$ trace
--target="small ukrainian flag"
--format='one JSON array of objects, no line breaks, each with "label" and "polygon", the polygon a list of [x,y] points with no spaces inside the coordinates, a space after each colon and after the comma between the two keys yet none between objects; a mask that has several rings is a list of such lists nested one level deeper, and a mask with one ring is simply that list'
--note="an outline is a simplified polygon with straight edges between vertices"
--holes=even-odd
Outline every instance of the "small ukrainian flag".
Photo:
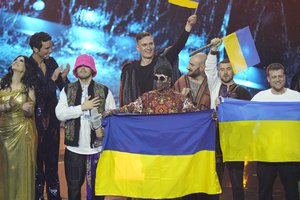
[{"label": "small ukrainian flag", "polygon": [[199,0],[169,0],[169,3],[177,5],[182,7],[193,8],[197,8],[199,3]]},{"label": "small ukrainian flag", "polygon": [[248,26],[235,32],[222,38],[226,51],[233,68],[235,74],[245,69],[249,66],[252,66],[257,64],[260,63],[260,59],[258,53],[256,49],[255,44]]}]

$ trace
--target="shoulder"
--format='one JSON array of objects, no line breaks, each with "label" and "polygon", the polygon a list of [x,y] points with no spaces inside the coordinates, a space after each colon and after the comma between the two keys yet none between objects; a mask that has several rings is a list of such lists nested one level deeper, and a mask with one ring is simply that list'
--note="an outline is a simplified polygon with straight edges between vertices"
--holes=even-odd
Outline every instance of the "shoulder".
[{"label": "shoulder", "polygon": [[248,100],[252,99],[251,98],[251,95],[248,90],[244,87],[240,85],[238,85],[237,91],[239,94],[237,95],[241,95],[241,99]]},{"label": "shoulder", "polygon": [[95,89],[104,89],[105,91],[105,93],[107,93],[109,89],[106,85],[96,82],[94,82],[94,85]]},{"label": "shoulder", "polygon": [[73,82],[71,84],[71,82],[65,85],[68,87],[74,87],[78,85],[78,81]]},{"label": "shoulder", "polygon": [[134,67],[135,66],[139,64],[139,60],[131,60],[133,61],[128,61],[123,64],[122,68],[122,72],[125,71],[129,71],[133,69]]},{"label": "shoulder", "polygon": [[65,85],[64,90],[66,94],[67,92],[70,90],[68,89],[73,90],[78,88],[78,81],[72,83],[71,82]]},{"label": "shoulder", "polygon": [[107,87],[107,86],[101,83],[94,81],[94,86],[97,87]]},{"label": "shoulder", "polygon": [[293,95],[300,98],[300,93],[297,91],[287,88],[287,91],[285,91],[291,95]]},{"label": "shoulder", "polygon": [[255,95],[253,97],[251,100],[254,101],[258,101],[263,100],[271,95],[271,91],[269,88],[268,90],[264,90],[259,92]]},{"label": "shoulder", "polygon": [[188,80],[187,75],[182,75],[182,77],[181,75],[177,81],[179,81]]},{"label": "shoulder", "polygon": [[94,81],[94,87],[96,91],[104,91],[105,96],[107,96],[110,90],[109,89],[106,85],[99,83]]}]

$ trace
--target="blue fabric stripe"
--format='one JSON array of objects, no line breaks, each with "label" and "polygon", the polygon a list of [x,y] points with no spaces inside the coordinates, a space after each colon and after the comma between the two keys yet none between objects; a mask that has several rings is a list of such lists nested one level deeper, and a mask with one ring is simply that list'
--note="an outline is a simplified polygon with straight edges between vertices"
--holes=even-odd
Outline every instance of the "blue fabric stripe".
[{"label": "blue fabric stripe", "polygon": [[300,102],[260,102],[240,100],[227,98],[224,98],[222,103],[218,106],[218,118],[219,122],[239,121],[262,120],[279,120],[292,121],[296,121],[300,120]]},{"label": "blue fabric stripe", "polygon": [[113,115],[108,117],[103,120],[103,127],[105,127],[104,150],[111,150],[134,153],[140,154],[159,155],[186,155],[193,154],[201,150],[215,150],[215,124],[211,117],[212,110],[206,110],[206,111],[160,115]]},{"label": "blue fabric stripe", "polygon": [[247,64],[247,66],[252,66],[257,64],[260,63],[260,59],[253,39],[250,31],[249,26],[248,26],[244,28],[237,31],[236,30],[236,35],[238,39],[241,49],[243,53],[244,58]]}]

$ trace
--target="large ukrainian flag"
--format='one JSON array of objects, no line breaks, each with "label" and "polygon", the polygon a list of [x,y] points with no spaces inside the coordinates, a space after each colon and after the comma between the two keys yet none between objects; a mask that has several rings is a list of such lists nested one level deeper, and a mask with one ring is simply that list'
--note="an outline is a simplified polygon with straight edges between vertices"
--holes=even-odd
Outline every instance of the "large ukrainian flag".
[{"label": "large ukrainian flag", "polygon": [[233,68],[235,74],[245,69],[249,66],[252,66],[257,64],[260,63],[260,59],[258,53],[256,49],[255,44],[250,31],[249,26],[246,27],[235,32],[222,38],[226,51]]},{"label": "large ukrainian flag", "polygon": [[199,3],[199,0],[168,0],[168,2],[182,7],[193,8],[197,8]]},{"label": "large ukrainian flag", "polygon": [[276,162],[300,162],[300,102],[261,102],[245,101],[225,98],[218,109],[220,136],[220,140],[224,161],[253,161]]},{"label": "large ukrainian flag", "polygon": [[220,187],[215,169],[215,124],[211,118],[212,110],[198,112],[163,115],[113,115],[104,119],[105,133],[104,149],[100,157],[96,173],[96,186],[95,190],[97,195],[111,195],[151,199],[174,198],[183,196],[189,194],[202,192],[210,194],[216,194],[221,192]]}]

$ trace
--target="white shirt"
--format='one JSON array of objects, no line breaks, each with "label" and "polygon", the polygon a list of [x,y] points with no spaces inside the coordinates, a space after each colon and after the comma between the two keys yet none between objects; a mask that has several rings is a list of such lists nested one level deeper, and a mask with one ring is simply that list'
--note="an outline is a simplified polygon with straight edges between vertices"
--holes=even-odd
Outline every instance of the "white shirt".
[{"label": "white shirt", "polygon": [[286,91],[282,94],[273,94],[271,91],[271,89],[265,90],[258,93],[250,100],[252,101],[269,102],[300,102],[300,93],[296,91],[286,88]]},{"label": "white shirt", "polygon": [[221,80],[218,75],[217,68],[217,56],[215,55],[208,54],[207,59],[205,63],[205,73],[207,77],[208,85],[210,91],[211,105],[211,109],[215,109],[216,108],[215,101],[218,98],[220,89],[222,83]]},{"label": "white shirt", "polygon": [[[64,88],[60,93],[60,98],[55,110],[57,118],[61,121],[63,122],[67,120],[74,119],[80,117],[80,121],[79,142],[79,147],[67,146],[67,149],[75,153],[87,155],[94,154],[100,152],[102,147],[96,148],[91,148],[90,145],[91,137],[90,139],[91,131],[90,112],[88,111],[82,111],[81,109],[81,105],[73,106],[68,106],[68,103],[66,94]],[[111,91],[109,89],[108,94],[105,103],[105,111],[116,108],[115,102]],[[88,85],[82,85],[82,92],[81,103],[83,103],[88,95]]]}]

